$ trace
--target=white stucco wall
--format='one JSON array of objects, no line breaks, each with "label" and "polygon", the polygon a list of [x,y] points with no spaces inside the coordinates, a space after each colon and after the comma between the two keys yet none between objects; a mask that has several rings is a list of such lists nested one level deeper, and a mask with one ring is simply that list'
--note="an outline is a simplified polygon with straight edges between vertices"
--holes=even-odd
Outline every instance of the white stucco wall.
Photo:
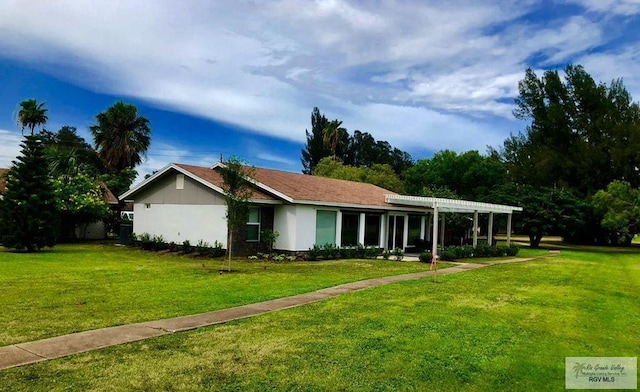
[{"label": "white stucco wall", "polygon": [[316,211],[315,207],[302,205],[287,205],[285,206],[276,206],[274,210],[274,230],[280,231],[280,235],[275,245],[276,249],[292,251],[306,251],[313,246],[315,241]]},{"label": "white stucco wall", "polygon": [[194,205],[162,204],[151,204],[149,209],[142,203],[134,203],[134,209],[135,217],[133,223],[133,229],[135,234],[147,233],[154,235],[162,235],[165,241],[180,244],[185,240],[189,240],[192,245],[196,245],[200,239],[212,244],[217,240],[226,248],[226,222],[225,215],[226,207],[222,205]]}]

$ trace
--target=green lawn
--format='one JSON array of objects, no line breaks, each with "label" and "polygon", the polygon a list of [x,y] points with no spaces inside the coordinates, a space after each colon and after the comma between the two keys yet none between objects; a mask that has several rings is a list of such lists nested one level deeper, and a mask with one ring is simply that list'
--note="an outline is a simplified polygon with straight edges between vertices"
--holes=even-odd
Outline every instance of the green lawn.
[{"label": "green lawn", "polygon": [[91,329],[198,313],[303,293],[347,282],[382,276],[423,271],[430,267],[426,263],[375,260],[351,260],[345,261],[268,263],[266,271],[263,263],[244,260],[231,263],[234,272],[219,274],[223,261],[152,253],[109,245],[57,245],[53,250],[35,254],[23,254],[0,251],[0,327],[0,346],[39,339]]},{"label": "green lawn", "polygon": [[564,362],[566,356],[638,356],[640,344],[640,254],[609,249],[601,252],[562,250],[560,255],[529,262],[497,266],[439,277],[436,284],[430,279],[400,283],[348,294],[318,303],[189,332],[176,334],[0,372],[0,388],[14,391],[89,390],[101,391],[294,390],[316,391],[349,390],[394,391],[398,390],[493,391],[531,391],[564,390]]}]

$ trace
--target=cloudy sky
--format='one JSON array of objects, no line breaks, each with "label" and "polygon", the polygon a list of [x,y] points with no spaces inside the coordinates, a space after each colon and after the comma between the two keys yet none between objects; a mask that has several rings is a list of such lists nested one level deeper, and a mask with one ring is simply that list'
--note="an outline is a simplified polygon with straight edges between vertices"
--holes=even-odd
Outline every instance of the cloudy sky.
[{"label": "cloudy sky", "polygon": [[509,134],[524,130],[526,124],[513,118],[511,113],[518,83],[528,66],[538,71],[563,68],[568,63],[581,64],[598,80],[605,82],[621,77],[637,102],[640,96],[640,0],[499,1],[451,0],[294,1],[106,0],[3,0],[0,4],[0,166],[7,166],[19,151],[20,130],[15,121],[19,102],[32,97],[47,104],[50,131],[71,124],[90,142],[88,127],[94,123],[95,115],[120,99],[135,104],[152,125],[153,136],[148,158],[138,170],[145,173],[173,162],[212,164],[221,154],[238,156],[254,165],[294,171],[301,171],[300,156],[314,105],[330,119],[339,118],[350,132],[358,128],[411,153],[415,159],[428,157],[441,149],[486,151],[486,145],[499,146]]}]

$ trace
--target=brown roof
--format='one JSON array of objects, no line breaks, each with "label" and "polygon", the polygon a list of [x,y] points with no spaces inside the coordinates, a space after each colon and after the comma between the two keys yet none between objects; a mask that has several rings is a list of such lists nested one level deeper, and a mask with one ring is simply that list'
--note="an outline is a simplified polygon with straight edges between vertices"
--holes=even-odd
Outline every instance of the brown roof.
[{"label": "brown roof", "polygon": [[0,168],[0,193],[4,193],[6,190],[6,186],[7,180],[6,182],[6,177],[9,171],[9,169],[5,168]]},{"label": "brown roof", "polygon": [[[220,188],[222,188],[223,181],[221,175],[217,171],[212,169],[208,167],[196,166],[192,165],[180,164],[176,163],[174,165],[179,167],[208,182]],[[279,200],[279,199],[260,190],[255,189],[251,199],[268,200]]]},{"label": "brown roof", "polygon": [[309,175],[261,168],[256,168],[254,176],[255,180],[288,196],[296,201],[307,201],[325,203],[335,203],[374,206],[390,206],[385,201],[385,195],[396,193],[371,184]]},{"label": "brown roof", "polygon": [[118,198],[116,197],[106,185],[103,181],[100,181],[99,184],[101,189],[103,193],[103,200],[109,204],[118,204],[119,202]]},{"label": "brown roof", "polygon": [[[385,195],[396,193],[371,184],[349,181],[262,168],[250,168],[253,172],[253,178],[257,181],[297,202],[312,202],[320,204],[347,204],[369,206],[390,206],[385,201]],[[221,186],[222,179],[216,171],[206,167],[178,164],[176,165],[217,186]],[[275,199],[277,195],[271,196],[264,194],[270,199]]]}]

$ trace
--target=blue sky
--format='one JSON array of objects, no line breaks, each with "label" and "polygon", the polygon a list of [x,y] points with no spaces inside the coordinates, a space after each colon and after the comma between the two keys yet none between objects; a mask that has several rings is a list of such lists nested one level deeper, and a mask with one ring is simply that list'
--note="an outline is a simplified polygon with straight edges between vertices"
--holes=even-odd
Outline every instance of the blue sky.
[{"label": "blue sky", "polygon": [[621,76],[636,102],[640,96],[640,0],[500,1],[300,1],[295,0],[245,1],[154,0],[32,1],[6,0],[0,3],[0,166],[7,166],[19,151],[20,131],[15,119],[19,102],[32,97],[47,104],[50,131],[71,124],[90,142],[88,127],[94,123],[95,115],[120,99],[133,104],[151,121],[153,136],[147,159],[138,169],[142,175],[172,162],[208,165],[218,160],[220,154],[237,156],[254,165],[293,171],[301,171],[300,156],[314,105],[330,119],[339,118],[350,132],[358,128],[411,153],[415,159],[425,158],[442,149],[485,151],[487,145],[498,147],[509,134],[524,130],[526,124],[511,116],[517,85],[527,67],[538,70],[563,68],[567,63],[582,64],[597,80],[608,82]]}]

